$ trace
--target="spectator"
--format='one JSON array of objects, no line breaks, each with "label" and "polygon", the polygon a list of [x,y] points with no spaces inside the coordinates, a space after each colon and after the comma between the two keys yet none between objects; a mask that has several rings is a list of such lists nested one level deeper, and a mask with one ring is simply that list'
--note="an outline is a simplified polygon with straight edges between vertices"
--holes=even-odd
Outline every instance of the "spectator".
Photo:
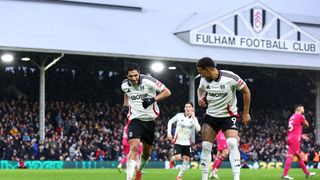
[{"label": "spectator", "polygon": [[105,159],[105,153],[102,149],[98,148],[97,149],[97,150],[95,154],[95,157],[97,161],[104,161]]},{"label": "spectator", "polygon": [[[33,160],[92,160],[96,160],[96,152],[98,148],[105,153],[104,160],[117,160],[121,155],[121,130],[124,124],[124,120],[120,112],[121,102],[119,84],[124,76],[119,72],[105,71],[100,75],[92,69],[84,67],[73,70],[65,68],[49,69],[47,78],[46,91],[47,96],[45,105],[46,113],[46,127],[45,140],[41,142],[38,135],[39,127],[39,115],[38,90],[39,76],[39,71],[31,68],[14,68],[0,69],[1,80],[0,101],[0,160],[14,160],[21,155]],[[253,98],[252,106],[256,108],[251,111],[252,123],[247,127],[241,127],[241,140],[240,145],[243,157],[247,156],[249,161],[270,160],[281,162],[285,159],[286,151],[285,138],[287,126],[284,119],[288,119],[291,112],[287,108],[293,105],[292,94],[298,94],[297,99],[306,102],[313,102],[305,106],[309,108],[305,115],[310,122],[311,127],[304,132],[310,135],[311,141],[303,143],[303,151],[310,153],[313,149],[319,153],[319,145],[313,145],[315,124],[313,100],[315,95],[309,91],[314,91],[314,85],[304,78],[284,81],[279,77],[271,82],[262,76],[251,82],[247,82],[257,98]],[[160,103],[162,111],[156,127],[157,137],[155,144],[159,144],[153,150],[151,159],[162,161],[168,160],[169,151],[171,144],[163,137],[166,133],[167,120],[181,110],[177,103],[181,104],[181,100],[188,100],[188,92],[180,89],[188,89],[189,77],[172,75],[170,79],[160,78],[172,91],[174,95],[164,104]],[[191,145],[192,150],[191,161],[198,161],[200,157],[201,146],[197,135],[195,144]],[[9,94],[6,90],[11,84],[24,95],[19,97],[13,93]],[[268,96],[272,89],[278,89],[278,93]],[[309,161],[318,162],[316,154],[312,160],[310,154]],[[246,72],[240,73],[241,77],[246,77]],[[285,91],[290,86],[290,92]],[[304,86],[309,88],[295,88]]]}]

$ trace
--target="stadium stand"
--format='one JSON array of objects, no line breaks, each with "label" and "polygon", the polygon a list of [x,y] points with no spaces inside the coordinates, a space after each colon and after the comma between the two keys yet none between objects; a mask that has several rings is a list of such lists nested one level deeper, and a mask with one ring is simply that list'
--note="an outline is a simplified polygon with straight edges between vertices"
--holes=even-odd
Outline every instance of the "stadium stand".
[{"label": "stadium stand", "polygon": [[[118,160],[121,155],[121,135],[125,120],[121,113],[122,94],[120,90],[120,84],[125,76],[118,72],[109,72],[85,70],[77,70],[57,68],[48,72],[46,90],[46,139],[43,143],[39,141],[38,130],[38,112],[39,105],[37,101],[38,95],[38,80],[39,75],[36,69],[25,67],[8,67],[0,70],[1,81],[0,102],[0,160],[16,160],[20,159],[31,160],[54,160],[77,161],[86,160],[95,161]],[[240,145],[242,160],[247,161],[285,161],[286,145],[285,141],[287,121],[292,112],[293,103],[292,98],[301,99],[307,108],[306,117],[310,123],[311,127],[305,130],[312,141],[302,143],[302,148],[309,157],[309,161],[319,162],[319,145],[314,144],[314,107],[307,102],[314,97],[312,83],[301,79],[289,80],[285,83],[281,80],[268,81],[265,77],[257,77],[252,79],[244,75],[253,93],[252,123],[248,126],[241,128],[241,136]],[[172,153],[172,144],[166,140],[166,126],[169,119],[178,112],[182,111],[181,105],[188,96],[188,92],[178,90],[188,87],[188,80],[186,76],[176,76],[165,82],[177,95],[167,102],[160,103],[161,115],[157,122],[156,142],[150,160],[164,161],[168,160]],[[197,134],[196,143],[192,145],[192,160],[199,160],[201,149],[200,139]],[[297,87],[302,84],[311,88],[291,88],[290,91],[284,91],[288,84],[292,87]],[[270,89],[279,89],[279,93],[272,94]],[[203,112],[199,108],[197,113],[200,118]],[[216,149],[214,145],[214,154]]]}]

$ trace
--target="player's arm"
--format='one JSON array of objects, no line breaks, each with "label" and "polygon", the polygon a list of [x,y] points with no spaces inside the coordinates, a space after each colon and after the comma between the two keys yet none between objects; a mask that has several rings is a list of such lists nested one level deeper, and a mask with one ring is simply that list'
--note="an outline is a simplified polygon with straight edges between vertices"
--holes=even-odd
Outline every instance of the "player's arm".
[{"label": "player's arm", "polygon": [[127,93],[124,91],[124,88],[122,84],[121,88],[124,92],[123,106],[121,110],[121,113],[123,117],[127,117],[128,111],[129,113],[129,102]]},{"label": "player's arm", "polygon": [[126,93],[124,93],[124,99],[123,106],[129,106],[128,103],[128,97]]},{"label": "player's arm", "polygon": [[201,130],[201,127],[199,123],[197,118],[195,116],[194,121],[195,119],[194,127],[197,133],[198,132]]},{"label": "player's arm", "polygon": [[167,88],[166,87],[156,96],[155,97],[155,101],[157,101],[157,102],[165,99],[171,95],[171,91]]},{"label": "player's arm", "polygon": [[172,141],[173,138],[171,132],[172,128],[172,124],[177,122],[178,118],[177,119],[177,115],[176,115],[168,121],[167,128],[167,136],[168,140]]},{"label": "player's arm", "polygon": [[123,106],[121,110],[121,113],[123,117],[127,117],[128,111],[129,113],[129,108],[128,97],[126,93],[124,93],[124,101]]},{"label": "player's arm", "polygon": [[309,126],[309,124],[307,120],[305,118],[303,124],[303,125],[308,128]]},{"label": "player's arm", "polygon": [[249,111],[250,107],[251,97],[251,93],[247,85],[244,85],[243,89],[242,87],[243,99],[243,109],[242,120],[245,125],[247,125],[250,121],[251,119]]},{"label": "player's arm", "polygon": [[307,141],[311,140],[310,139],[307,134],[302,134],[301,137],[303,140]]},{"label": "player's arm", "polygon": [[205,107],[207,106],[205,100],[206,93],[203,89],[202,82],[201,84],[202,80],[201,79],[199,86],[197,90],[198,100],[198,105],[201,107]]},{"label": "player's arm", "polygon": [[242,91],[243,95],[243,106],[242,123],[244,123],[246,126],[251,120],[250,114],[249,109],[250,111],[251,94],[249,89],[245,82],[245,81],[242,80],[238,75],[234,74],[237,78],[237,80],[235,81],[233,81],[236,89],[239,91]]},{"label": "player's arm", "polygon": [[159,81],[151,77],[148,77],[146,80],[147,85],[154,89],[156,92],[160,92],[155,97],[147,98],[143,99],[143,103],[142,104],[145,109],[149,107],[149,106],[155,102],[157,102],[165,99],[171,95],[171,91],[167,88]]},{"label": "player's arm", "polygon": [[[308,128],[309,126],[309,124],[307,120],[306,120],[304,115],[302,115],[302,124],[306,127]],[[301,134],[301,138],[306,141],[309,141],[310,139],[308,136],[308,134]]]},{"label": "player's arm", "polygon": [[191,117],[194,121],[194,129],[197,131],[195,132],[199,132],[201,128],[201,127],[196,116],[195,115],[194,109],[191,115]]},{"label": "player's arm", "polygon": [[155,102],[161,101],[161,100],[165,99],[171,95],[171,91],[168,88],[164,87],[164,89],[156,96],[152,98],[147,98],[143,99],[143,103],[142,104],[145,109]]}]

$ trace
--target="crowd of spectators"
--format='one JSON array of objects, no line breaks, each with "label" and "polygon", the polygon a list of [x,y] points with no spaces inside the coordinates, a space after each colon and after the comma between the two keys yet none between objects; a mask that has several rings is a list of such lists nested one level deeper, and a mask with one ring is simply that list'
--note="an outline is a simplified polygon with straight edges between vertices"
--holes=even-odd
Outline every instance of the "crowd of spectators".
[{"label": "crowd of spectators", "polygon": [[38,132],[39,128],[38,107],[38,103],[19,99],[20,100],[1,101],[0,119],[1,117],[0,130],[2,135],[0,138],[0,155],[1,159],[14,160],[18,158],[33,160],[68,160],[72,161],[77,160],[113,160],[118,158],[121,146],[120,142],[121,136],[121,130],[123,126],[123,121],[119,113],[120,106],[115,106],[111,107],[106,103],[94,103],[68,102],[58,101],[46,103],[46,123],[45,140],[40,142]]},{"label": "crowd of spectators", "polygon": [[[37,81],[38,77],[37,71],[33,69],[20,67],[21,68],[4,69],[0,71],[1,78],[0,107],[0,160],[16,160],[20,159],[31,160],[97,161],[118,160],[122,151],[121,141],[123,127],[125,123],[125,119],[121,114],[122,93],[119,88],[123,75],[113,72],[100,72],[85,74],[89,72],[58,69],[50,72],[46,88],[47,89],[45,122],[46,126],[44,142],[39,140],[39,105],[36,94],[38,85]],[[293,112],[292,105],[284,101],[281,108],[277,109],[272,106],[266,109],[266,101],[253,100],[253,107],[251,112],[252,122],[248,127],[241,127],[240,140],[240,147],[242,159],[249,161],[284,161],[286,153],[286,133],[287,121]],[[184,111],[182,105],[187,98],[188,92],[182,93],[178,86],[187,88],[188,78],[183,76],[175,76],[172,80],[164,83],[173,91],[173,97],[177,91],[179,96],[168,102],[160,102],[161,114],[156,127],[156,141],[151,156],[151,160],[164,161],[169,159],[172,154],[172,145],[166,138],[167,121],[178,112]],[[308,134],[311,140],[302,144],[302,149],[312,157],[319,151],[319,146],[315,145],[314,129],[315,123],[314,106],[306,104],[306,116],[311,126],[303,132]],[[193,153],[191,159],[198,161],[200,157],[201,147],[201,140],[198,133],[195,143],[191,147]],[[264,94],[261,99],[266,99],[265,92],[261,92],[265,88],[258,88],[254,81],[246,81],[252,89],[253,97]],[[197,114],[201,122],[202,111],[198,110]],[[304,98],[314,98],[312,92]],[[213,155],[217,146],[214,145]],[[84,87],[80,84],[88,84]]]}]

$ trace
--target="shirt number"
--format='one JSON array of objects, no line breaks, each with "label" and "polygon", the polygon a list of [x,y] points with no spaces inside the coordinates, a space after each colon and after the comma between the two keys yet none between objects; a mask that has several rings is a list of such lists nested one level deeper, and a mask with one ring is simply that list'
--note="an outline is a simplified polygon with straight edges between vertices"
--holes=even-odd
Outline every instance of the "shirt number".
[{"label": "shirt number", "polygon": [[293,120],[290,120],[289,122],[288,129],[290,132],[293,130]]}]

